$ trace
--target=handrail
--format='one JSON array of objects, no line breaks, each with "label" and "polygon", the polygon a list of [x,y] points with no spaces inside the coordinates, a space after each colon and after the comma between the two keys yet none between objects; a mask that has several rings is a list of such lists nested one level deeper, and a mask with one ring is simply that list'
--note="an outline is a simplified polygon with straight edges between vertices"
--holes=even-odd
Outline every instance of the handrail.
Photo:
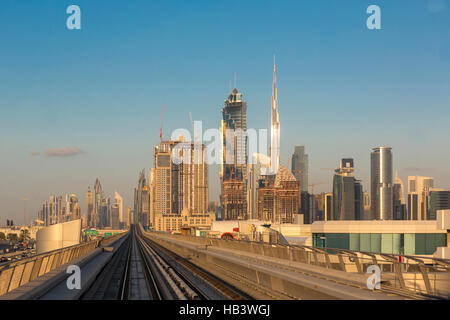
[{"label": "handrail", "polygon": [[97,248],[107,245],[125,234],[125,232],[103,239],[96,239],[88,242],[54,250],[16,261],[0,266],[0,296],[9,292],[65,264],[88,254]]},{"label": "handrail", "polygon": [[[448,285],[450,281],[450,260],[440,259],[429,257],[417,257],[406,255],[400,255],[404,259],[399,260],[399,255],[363,252],[332,248],[313,247],[298,245],[285,245],[254,242],[247,240],[230,240],[208,237],[197,237],[189,235],[173,235],[161,232],[154,232],[161,235],[209,245],[250,252],[267,256],[310,264],[351,273],[366,273],[370,265],[377,265],[382,273],[382,287],[388,287],[392,290],[396,290],[404,292],[410,292],[411,296],[423,295],[450,298],[450,289]],[[430,261],[432,265],[426,264],[423,259]]]}]

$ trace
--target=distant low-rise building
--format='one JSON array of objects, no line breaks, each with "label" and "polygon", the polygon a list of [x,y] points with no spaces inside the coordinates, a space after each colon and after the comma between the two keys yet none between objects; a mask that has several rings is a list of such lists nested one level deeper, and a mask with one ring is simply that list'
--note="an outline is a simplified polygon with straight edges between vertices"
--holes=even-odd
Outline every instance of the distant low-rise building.
[{"label": "distant low-rise building", "polygon": [[199,213],[191,214],[186,208],[182,211],[181,215],[177,214],[170,214],[158,212],[155,213],[155,224],[154,229],[155,231],[170,232],[180,232],[182,227],[206,228],[210,228],[213,221],[215,221],[215,212],[203,213]]}]

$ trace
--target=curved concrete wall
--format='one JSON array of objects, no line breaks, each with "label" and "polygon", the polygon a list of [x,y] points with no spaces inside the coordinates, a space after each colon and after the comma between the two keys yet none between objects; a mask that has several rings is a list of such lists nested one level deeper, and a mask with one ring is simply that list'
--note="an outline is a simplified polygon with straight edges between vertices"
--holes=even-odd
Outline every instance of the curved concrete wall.
[{"label": "curved concrete wall", "polygon": [[75,245],[80,243],[81,227],[81,219],[72,221],[53,225],[44,228],[40,230],[36,233],[36,250],[38,254]]}]

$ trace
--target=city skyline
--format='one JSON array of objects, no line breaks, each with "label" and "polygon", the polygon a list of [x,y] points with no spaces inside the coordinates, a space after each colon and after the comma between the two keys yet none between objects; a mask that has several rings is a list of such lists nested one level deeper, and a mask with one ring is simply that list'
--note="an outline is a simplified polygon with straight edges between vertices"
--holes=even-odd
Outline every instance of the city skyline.
[{"label": "city skyline", "polygon": [[[86,207],[84,193],[97,177],[108,187],[104,192],[111,195],[116,188],[124,199],[124,205],[132,206],[138,170],[153,167],[153,147],[158,144],[162,102],[167,102],[163,133],[167,139],[172,130],[182,127],[190,129],[188,112],[192,112],[194,120],[203,120],[206,128],[219,128],[224,97],[229,93],[228,82],[236,71],[238,87],[248,105],[247,116],[249,128],[270,128],[270,110],[273,54],[277,54],[277,83],[280,121],[283,125],[280,165],[286,166],[296,144],[305,146],[309,156],[309,183],[320,183],[314,193],[331,192],[333,174],[320,168],[333,168],[341,158],[352,157],[355,161],[355,174],[362,182],[365,191],[370,192],[370,149],[387,144],[393,150],[393,168],[406,185],[407,176],[432,176],[437,187],[450,189],[450,174],[446,161],[450,156],[448,136],[449,100],[450,43],[440,43],[444,28],[449,26],[449,9],[434,14],[418,4],[383,4],[383,31],[374,35],[364,28],[364,5],[345,5],[345,10],[334,4],[312,8],[305,4],[291,4],[302,18],[295,25],[299,40],[293,42],[292,25],[288,34],[271,44],[259,38],[267,30],[257,18],[249,19],[262,29],[245,29],[244,36],[257,36],[251,42],[256,48],[250,49],[243,39],[236,39],[238,45],[249,49],[244,53],[223,56],[221,43],[236,27],[221,23],[209,32],[191,24],[181,40],[185,46],[190,38],[195,43],[184,48],[188,57],[178,61],[176,29],[162,22],[171,5],[161,4],[162,14],[152,26],[165,32],[170,53],[166,59],[161,56],[167,50],[157,49],[138,38],[149,34],[160,40],[151,28],[136,29],[145,25],[142,15],[135,27],[127,17],[136,13],[133,6],[123,11],[124,24],[109,31],[96,31],[94,27],[102,27],[111,16],[98,15],[99,5],[80,1],[86,20],[80,33],[74,35],[38,20],[58,13],[64,5],[46,5],[27,8],[22,4],[0,11],[0,29],[12,30],[3,26],[19,15],[30,18],[14,32],[0,31],[0,35],[10,44],[4,51],[0,65],[5,72],[0,82],[1,134],[2,164],[0,168],[0,220],[13,219],[17,225],[23,218],[23,197],[28,197],[27,218],[35,217],[40,204],[51,194],[78,194],[83,214]],[[336,31],[329,30],[304,14],[310,11],[316,19],[320,13],[330,19],[329,6],[349,19],[336,24]],[[209,170],[210,199],[217,202],[220,189],[217,166]],[[114,54],[114,42],[136,30],[136,36],[129,40],[130,49]],[[209,54],[197,52],[198,34],[211,36],[212,44],[202,44]],[[35,54],[29,57],[32,43],[50,32],[51,36]],[[278,13],[270,3],[260,8],[262,17],[270,17]],[[213,18],[224,17],[220,4],[210,4]],[[273,37],[289,29],[282,23],[268,34]],[[250,4],[240,4],[239,16],[250,12]],[[349,34],[352,41],[337,37],[342,43],[330,39],[340,34]],[[321,45],[308,32],[317,35],[325,33]],[[404,36],[404,47],[394,45],[399,36]],[[180,5],[173,19],[179,19],[184,5]],[[396,22],[394,15],[406,15],[406,19]],[[120,5],[112,4],[112,12],[118,13]],[[98,75],[87,71],[95,65]],[[201,13],[187,12],[192,19]],[[220,33],[219,40],[212,36],[213,31]],[[93,54],[88,60],[86,49]],[[293,14],[288,21],[294,23]],[[383,59],[376,59],[384,52]]]}]

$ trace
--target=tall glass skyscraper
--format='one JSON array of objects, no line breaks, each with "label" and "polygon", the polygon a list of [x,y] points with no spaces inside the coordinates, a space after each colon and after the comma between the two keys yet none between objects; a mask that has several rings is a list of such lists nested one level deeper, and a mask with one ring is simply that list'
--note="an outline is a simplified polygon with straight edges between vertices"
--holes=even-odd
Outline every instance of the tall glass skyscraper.
[{"label": "tall glass skyscraper", "polygon": [[428,203],[427,196],[428,198],[429,190],[433,187],[434,183],[434,179],[432,177],[414,176],[408,176],[408,204],[407,208],[408,212],[408,220],[426,220],[428,209],[427,207]]},{"label": "tall glass skyscraper", "polygon": [[305,146],[295,146],[294,153],[292,156],[291,170],[297,180],[300,181],[301,187],[301,192],[308,192],[308,156],[305,152]]},{"label": "tall glass skyscraper", "polygon": [[349,158],[345,159],[341,159],[340,168],[335,170],[335,174],[333,178],[333,220],[361,220],[363,216],[363,193],[362,186],[359,181],[354,178],[354,164],[353,159]]},{"label": "tall glass skyscraper", "polygon": [[393,176],[392,153],[392,148],[388,147],[378,147],[373,149],[371,156],[371,219],[382,220],[393,220]]},{"label": "tall glass skyscraper", "polygon": [[243,219],[247,219],[247,165],[248,161],[247,140],[247,126],[246,113],[247,105],[242,98],[242,94],[235,87],[225,101],[225,105],[222,111],[222,122],[221,129],[223,142],[222,155],[222,163],[220,175],[221,181],[221,197],[222,215],[225,220]]},{"label": "tall glass skyscraper", "polygon": [[270,168],[271,174],[277,174],[280,166],[280,126],[278,108],[277,92],[275,63],[274,61],[273,79],[273,83],[271,103],[271,143],[270,150],[271,164]]}]

